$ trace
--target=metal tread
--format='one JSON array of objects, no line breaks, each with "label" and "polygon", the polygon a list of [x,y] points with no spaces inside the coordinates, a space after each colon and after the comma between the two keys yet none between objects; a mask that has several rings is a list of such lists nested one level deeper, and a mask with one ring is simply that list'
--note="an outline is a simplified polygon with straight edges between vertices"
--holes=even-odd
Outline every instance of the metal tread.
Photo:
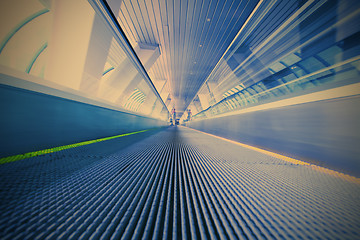
[{"label": "metal tread", "polygon": [[116,150],[125,141],[117,139],[0,165],[0,239],[7,239],[356,239],[360,238],[360,185],[315,170],[309,167],[290,163],[181,127],[169,127],[122,149]]}]

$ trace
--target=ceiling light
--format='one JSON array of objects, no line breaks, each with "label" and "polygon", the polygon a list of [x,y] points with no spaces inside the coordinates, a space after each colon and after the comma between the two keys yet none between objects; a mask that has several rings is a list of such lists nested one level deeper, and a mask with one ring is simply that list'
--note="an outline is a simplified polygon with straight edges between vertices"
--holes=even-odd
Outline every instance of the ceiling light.
[{"label": "ceiling light", "polygon": [[212,19],[208,18],[206,20],[207,22],[211,22],[209,21]]},{"label": "ceiling light", "polygon": [[202,47],[202,44],[200,44],[199,47]]}]

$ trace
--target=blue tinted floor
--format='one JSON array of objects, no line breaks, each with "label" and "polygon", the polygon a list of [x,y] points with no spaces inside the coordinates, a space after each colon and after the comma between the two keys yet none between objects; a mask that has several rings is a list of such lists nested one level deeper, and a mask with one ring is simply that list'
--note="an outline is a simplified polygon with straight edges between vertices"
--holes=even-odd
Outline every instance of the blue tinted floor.
[{"label": "blue tinted floor", "polygon": [[161,130],[156,130],[67,150],[6,164],[0,165],[0,239],[179,239],[360,239],[360,185],[340,178],[317,171],[307,166],[293,164],[183,127],[171,127]]}]

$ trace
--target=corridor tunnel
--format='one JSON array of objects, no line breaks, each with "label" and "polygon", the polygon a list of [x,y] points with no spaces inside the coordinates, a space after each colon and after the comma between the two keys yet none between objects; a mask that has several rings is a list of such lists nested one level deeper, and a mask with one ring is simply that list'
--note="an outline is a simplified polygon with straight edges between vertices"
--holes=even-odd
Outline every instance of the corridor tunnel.
[{"label": "corridor tunnel", "polygon": [[203,1],[199,0],[4,0],[0,4],[0,239],[360,239],[360,2],[355,0],[250,0]]}]

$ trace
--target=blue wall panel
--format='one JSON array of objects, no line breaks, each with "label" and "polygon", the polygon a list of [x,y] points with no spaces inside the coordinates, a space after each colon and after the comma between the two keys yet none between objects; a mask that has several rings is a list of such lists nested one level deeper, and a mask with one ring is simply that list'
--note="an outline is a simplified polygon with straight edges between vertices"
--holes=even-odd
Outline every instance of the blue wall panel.
[{"label": "blue wall panel", "polygon": [[0,85],[0,110],[1,114],[0,121],[0,157],[1,157],[59,146],[104,137],[156,127],[165,125],[166,123],[161,121],[101,107],[66,99],[45,94],[4,85]]},{"label": "blue wall panel", "polygon": [[199,130],[261,148],[277,152],[288,156],[297,158],[323,166],[349,173],[353,175],[360,176],[360,111],[358,110],[360,105],[360,96],[338,99],[308,103],[272,109],[219,118],[190,122],[188,126]]}]

